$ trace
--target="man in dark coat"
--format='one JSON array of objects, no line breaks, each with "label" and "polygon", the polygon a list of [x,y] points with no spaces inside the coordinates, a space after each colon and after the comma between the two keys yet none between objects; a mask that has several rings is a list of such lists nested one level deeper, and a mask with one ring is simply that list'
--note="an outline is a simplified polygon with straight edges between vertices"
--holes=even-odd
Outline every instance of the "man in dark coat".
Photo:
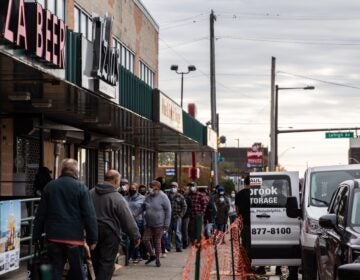
[{"label": "man in dark coat", "polygon": [[61,166],[61,176],[57,179],[48,183],[43,190],[41,201],[35,219],[35,224],[33,232],[33,237],[34,241],[38,241],[41,237],[42,233],[45,232],[48,243],[48,255],[49,261],[52,267],[52,280],[61,280],[66,259],[70,263],[69,279],[86,279],[83,270],[83,259],[84,229],[86,233],[87,242],[92,250],[95,248],[98,237],[97,224],[94,208],[87,187],[77,179],[78,175],[78,164],[76,160],[72,159],[63,159]]}]

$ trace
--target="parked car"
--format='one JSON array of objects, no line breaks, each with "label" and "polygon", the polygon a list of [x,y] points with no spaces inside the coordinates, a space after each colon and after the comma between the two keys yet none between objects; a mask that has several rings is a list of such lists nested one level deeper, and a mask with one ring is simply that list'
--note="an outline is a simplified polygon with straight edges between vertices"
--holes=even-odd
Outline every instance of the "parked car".
[{"label": "parked car", "polygon": [[298,267],[301,263],[299,236],[300,232],[300,220],[287,217],[285,209],[286,207],[287,197],[292,196],[299,198],[299,177],[298,172],[255,172],[250,174],[251,235],[251,252],[252,266],[289,266],[289,275],[288,280],[298,280]]},{"label": "parked car", "polygon": [[[319,224],[321,228],[321,232],[316,239],[315,245],[318,279],[323,280],[338,279],[338,269],[342,264],[360,263],[360,179],[344,181],[340,184],[335,192],[328,209],[328,214],[321,216],[319,220]],[[350,278],[353,279],[360,279],[358,278]]]},{"label": "parked car", "polygon": [[298,216],[301,220],[300,242],[301,246],[302,271],[303,279],[308,280],[315,280],[317,276],[317,271],[314,248],[317,235],[320,233],[319,228],[319,218],[326,213],[332,196],[339,184],[344,181],[353,179],[360,178],[360,164],[355,164],[351,165],[345,165],[323,166],[308,168],[305,173],[304,180],[301,192],[300,209],[293,208],[298,205],[294,200],[291,204],[292,209],[286,209],[289,215],[294,218]]}]

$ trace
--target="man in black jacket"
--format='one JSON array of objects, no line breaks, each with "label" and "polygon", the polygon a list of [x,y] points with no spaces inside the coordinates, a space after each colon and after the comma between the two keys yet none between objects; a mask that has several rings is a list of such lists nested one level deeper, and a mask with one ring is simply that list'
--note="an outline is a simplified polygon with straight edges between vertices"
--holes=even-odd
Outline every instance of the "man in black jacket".
[{"label": "man in black jacket", "polygon": [[98,243],[92,255],[93,264],[97,280],[111,280],[114,269],[114,263],[119,246],[122,232],[124,232],[134,241],[134,247],[137,247],[140,243],[141,236],[134,218],[126,200],[124,198],[118,191],[120,184],[120,175],[118,171],[114,170],[109,170],[105,175],[105,183],[97,185],[90,191],[97,217],[99,237]]},{"label": "man in black jacket", "polygon": [[36,214],[35,223],[33,234],[33,240],[38,241],[41,237],[42,233],[45,232],[48,243],[48,255],[49,261],[52,267],[52,280],[61,280],[65,262],[68,260],[70,268],[68,279],[85,279],[83,271],[83,259],[84,229],[86,232],[86,238],[89,245],[92,250],[95,248],[98,237],[97,228],[97,223],[94,208],[87,187],[77,179],[78,175],[78,165],[76,160],[72,159],[63,159],[61,166],[61,176],[57,179],[48,183],[43,190],[42,196],[38,210]]}]

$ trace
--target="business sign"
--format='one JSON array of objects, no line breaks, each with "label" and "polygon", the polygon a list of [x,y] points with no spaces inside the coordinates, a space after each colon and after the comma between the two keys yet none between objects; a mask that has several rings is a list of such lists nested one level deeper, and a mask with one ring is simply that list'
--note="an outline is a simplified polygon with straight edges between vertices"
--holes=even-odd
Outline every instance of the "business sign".
[{"label": "business sign", "polygon": [[183,112],[181,107],[163,93],[158,90],[154,90],[153,95],[154,113],[155,113],[154,117],[155,121],[162,123],[175,130],[182,133],[183,131]]},{"label": "business sign", "polygon": [[60,20],[56,15],[51,13],[49,10],[43,9],[42,5],[38,3],[24,3],[24,0],[3,0],[0,5],[0,38],[4,39],[18,48],[24,49],[27,54],[34,56],[54,67],[64,69],[65,65],[66,26],[63,20]]},{"label": "business sign", "polygon": [[111,98],[115,98],[117,86],[119,79],[120,50],[111,46],[111,34],[113,17],[107,17],[103,18],[99,17],[95,17],[93,20],[94,36],[92,73],[95,78],[94,85],[94,90],[104,94]]},{"label": "business sign", "polygon": [[208,127],[206,127],[207,135],[206,140],[207,138],[207,146],[215,150],[217,150],[217,133],[215,131]]},{"label": "business sign", "polygon": [[81,85],[85,88],[98,93],[110,99],[114,102],[119,103],[118,92],[119,69],[120,59],[119,50],[109,47],[111,30],[112,18],[108,17],[104,19],[97,17],[95,17],[93,27],[95,36],[93,42],[90,41],[83,37],[81,42],[82,62],[82,70]]},{"label": "business sign", "polygon": [[263,167],[263,149],[261,145],[261,143],[254,143],[251,148],[248,148],[247,151],[247,167],[250,168],[254,168]]},{"label": "business sign", "polygon": [[1,275],[19,268],[20,248],[20,237],[21,215],[21,202],[18,200],[11,200],[9,201],[1,201],[0,204],[0,275]]},{"label": "business sign", "polygon": [[165,175],[168,176],[175,176],[175,172],[176,174],[175,169],[176,168],[166,168],[165,171]]},{"label": "business sign", "polygon": [[325,139],[340,138],[354,138],[354,132],[326,132],[325,137],[327,138]]}]

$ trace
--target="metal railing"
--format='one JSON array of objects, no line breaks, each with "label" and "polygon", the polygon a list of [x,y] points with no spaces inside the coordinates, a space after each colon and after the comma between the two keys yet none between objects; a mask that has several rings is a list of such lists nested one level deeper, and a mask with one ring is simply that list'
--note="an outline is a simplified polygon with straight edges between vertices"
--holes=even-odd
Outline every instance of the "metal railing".
[{"label": "metal railing", "polygon": [[20,199],[22,206],[21,204],[22,208],[24,203],[25,204],[27,211],[27,216],[23,218],[23,214],[22,212],[21,223],[22,232],[25,232],[26,234],[20,238],[20,247],[22,246],[21,245],[27,242],[28,246],[28,251],[26,255],[21,257],[20,261],[30,260],[34,257],[33,250],[33,244],[32,235],[34,226],[35,212],[35,203],[40,201],[40,198],[28,198],[24,199]]}]

